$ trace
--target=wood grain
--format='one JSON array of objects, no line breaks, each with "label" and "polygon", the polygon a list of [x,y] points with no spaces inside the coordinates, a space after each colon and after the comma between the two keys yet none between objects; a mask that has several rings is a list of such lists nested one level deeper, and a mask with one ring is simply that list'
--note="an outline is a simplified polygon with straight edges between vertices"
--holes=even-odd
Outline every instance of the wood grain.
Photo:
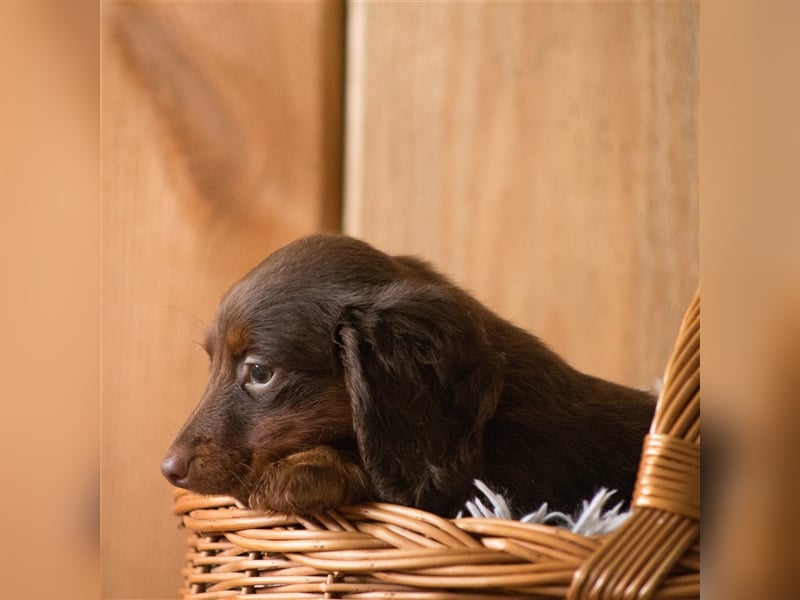
[{"label": "wood grain", "polygon": [[207,360],[198,344],[224,290],[275,248],[300,235],[338,226],[341,167],[341,87],[343,16],[341,3],[115,3],[102,5],[103,288],[103,447],[102,488],[103,598],[176,598],[185,546],[184,537],[171,513],[171,490],[158,468],[170,441],[199,398],[207,377]]},{"label": "wood grain", "polygon": [[698,284],[697,112],[698,94],[698,4],[691,2],[663,3],[384,3],[354,2],[349,5],[344,229],[391,252],[418,254],[433,261],[498,312],[540,336],[579,369],[622,382],[647,388],[662,372],[683,312]]}]

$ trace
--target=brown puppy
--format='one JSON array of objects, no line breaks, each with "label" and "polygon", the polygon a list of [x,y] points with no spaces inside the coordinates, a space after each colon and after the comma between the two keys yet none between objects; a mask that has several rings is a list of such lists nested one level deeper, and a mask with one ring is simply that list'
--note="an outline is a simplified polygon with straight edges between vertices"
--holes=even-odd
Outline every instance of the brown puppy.
[{"label": "brown puppy", "polygon": [[476,477],[505,494],[518,514],[547,501],[552,507],[571,511],[602,486],[616,489],[625,500],[631,495],[643,439],[652,417],[655,402],[650,395],[577,372],[531,335],[494,314],[423,262],[409,257],[391,257],[362,242],[344,236],[316,235],[290,244],[271,255],[228,292],[221,303],[205,344],[211,360],[210,382],[200,402],[168,452],[161,469],[171,483],[200,493],[229,494],[253,508],[305,513],[363,500],[378,500],[411,505],[452,517],[472,495]]}]

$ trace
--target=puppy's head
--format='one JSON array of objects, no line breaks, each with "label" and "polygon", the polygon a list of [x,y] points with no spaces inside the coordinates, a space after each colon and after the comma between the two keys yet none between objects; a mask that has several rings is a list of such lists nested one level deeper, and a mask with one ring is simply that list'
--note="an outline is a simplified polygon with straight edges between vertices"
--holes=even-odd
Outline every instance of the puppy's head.
[{"label": "puppy's head", "polygon": [[443,488],[452,484],[441,473],[459,469],[467,482],[475,470],[463,468],[480,444],[475,427],[492,411],[477,407],[478,398],[497,393],[496,365],[485,359],[487,342],[470,305],[462,306],[465,295],[418,261],[392,258],[359,241],[341,236],[320,235],[306,238],[276,251],[230,290],[222,300],[205,344],[211,363],[209,382],[199,404],[173,442],[161,469],[171,483],[200,493],[233,495],[247,505],[266,468],[289,455],[323,445],[367,455],[366,471],[373,480],[396,479],[399,488],[415,490],[408,498],[382,493],[384,499],[418,504],[431,485],[402,480],[426,467]]},{"label": "puppy's head", "polygon": [[246,503],[264,467],[287,455],[321,444],[355,445],[348,393],[335,359],[334,324],[351,287],[359,288],[353,276],[358,273],[367,279],[385,277],[379,256],[366,260],[363,255],[367,247],[343,238],[323,236],[302,240],[275,252],[230,289],[221,301],[213,323],[206,335],[204,346],[210,358],[210,379],[200,402],[175,439],[162,465],[162,472],[172,484],[205,494],[231,494]]}]

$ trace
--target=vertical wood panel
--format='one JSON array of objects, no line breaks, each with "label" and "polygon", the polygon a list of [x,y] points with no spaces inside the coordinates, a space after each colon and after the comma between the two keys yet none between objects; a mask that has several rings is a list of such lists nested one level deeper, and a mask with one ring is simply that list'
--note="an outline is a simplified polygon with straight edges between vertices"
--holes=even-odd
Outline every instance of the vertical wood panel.
[{"label": "vertical wood panel", "polygon": [[580,369],[622,382],[647,388],[662,373],[682,312],[697,284],[697,100],[697,5],[693,3],[350,3],[348,14],[348,61],[345,190],[345,230],[392,252],[415,253],[432,260],[501,314],[540,336]]},{"label": "vertical wood panel", "polygon": [[224,290],[273,249],[302,234],[338,227],[341,151],[341,87],[343,10],[341,3],[143,3],[104,3],[102,16],[103,166],[103,454],[102,485],[103,597],[108,599],[177,597],[185,548],[184,537],[171,513],[171,489],[158,470],[171,439],[198,400],[207,379],[207,360],[197,344]]}]

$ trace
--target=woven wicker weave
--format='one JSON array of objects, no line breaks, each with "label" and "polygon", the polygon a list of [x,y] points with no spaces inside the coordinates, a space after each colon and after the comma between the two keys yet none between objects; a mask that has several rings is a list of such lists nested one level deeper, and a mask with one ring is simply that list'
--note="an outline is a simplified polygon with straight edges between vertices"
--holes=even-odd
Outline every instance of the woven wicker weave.
[{"label": "woven wicker weave", "polygon": [[181,490],[175,493],[175,511],[191,533],[182,593],[184,599],[251,598],[264,595],[274,598],[386,598],[424,600],[513,597],[567,597],[571,599],[676,598],[699,598],[700,430],[699,352],[700,339],[699,294],[686,313],[673,354],[666,370],[664,388],[644,447],[633,503],[633,513],[616,532],[604,536],[584,537],[559,528],[488,518],[446,519],[408,507],[379,503],[363,504],[304,518],[293,515],[272,515],[237,508],[232,498],[199,496]]}]

